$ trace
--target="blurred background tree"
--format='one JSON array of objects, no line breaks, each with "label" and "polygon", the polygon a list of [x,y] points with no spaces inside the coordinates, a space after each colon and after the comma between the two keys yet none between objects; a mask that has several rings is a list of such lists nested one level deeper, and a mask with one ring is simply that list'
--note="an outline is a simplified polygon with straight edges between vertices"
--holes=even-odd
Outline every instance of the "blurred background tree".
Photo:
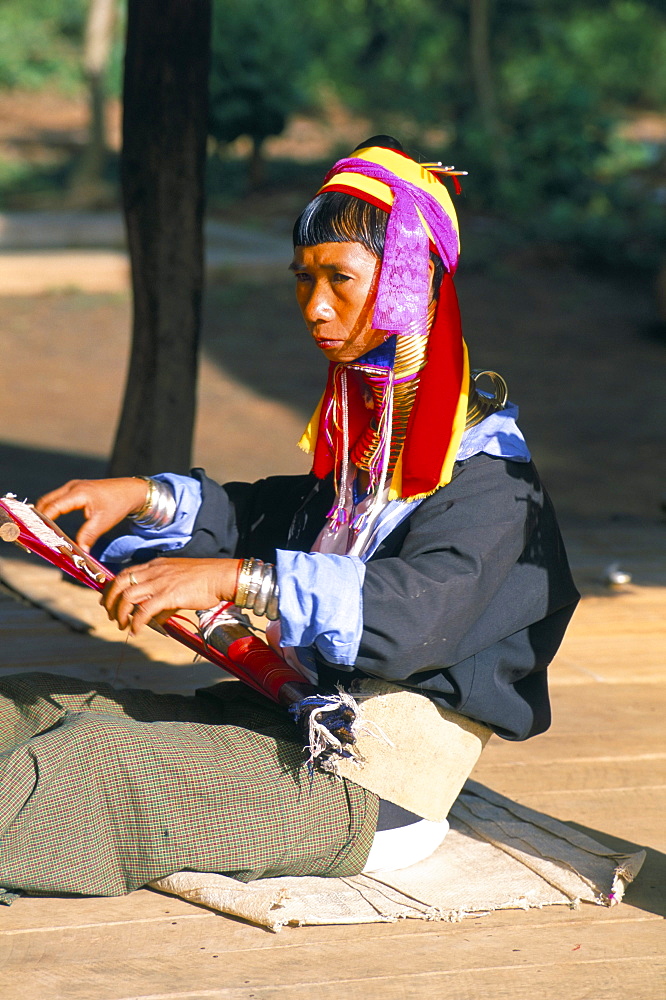
[{"label": "blurred background tree", "polygon": [[[666,8],[661,0],[592,0],[584,6],[574,0],[341,0],[333,6],[322,0],[309,6],[318,40],[309,69],[313,80],[333,85],[344,101],[371,119],[376,130],[395,130],[429,155],[456,161],[471,172],[464,190],[469,208],[510,219],[531,236],[576,243],[583,254],[609,262],[653,264],[664,251],[666,189],[663,146],[628,139],[626,125],[639,113],[666,109]],[[440,135],[438,148],[428,143],[428,137]]]},{"label": "blurred background tree", "polygon": [[300,21],[293,6],[286,5],[280,0],[213,0],[212,52],[209,100],[209,133],[218,143],[227,144],[241,136],[248,136],[252,143],[249,170],[250,187],[255,188],[263,181],[263,144],[269,136],[280,134],[284,129],[290,114],[297,109],[303,98],[299,89],[299,79],[305,62]]},{"label": "blurred background tree", "polygon": [[118,7],[117,0],[89,0],[83,43],[83,72],[88,90],[89,118],[87,142],[72,179],[72,191],[70,195],[70,203],[74,200],[86,206],[106,194],[104,179],[107,154],[105,111],[107,88],[106,79],[114,38],[114,31]]},{"label": "blurred background tree", "polygon": [[[220,183],[228,189],[239,137],[249,138],[247,168],[251,189],[278,177],[276,164],[264,170],[266,139],[281,132],[295,113],[325,120],[332,101],[366,120],[371,131],[389,131],[401,137],[413,153],[446,159],[469,170],[464,203],[470,211],[503,220],[526,238],[558,242],[588,260],[653,267],[664,253],[666,198],[663,141],[639,135],[635,122],[647,113],[663,116],[666,105],[666,6],[659,0],[485,0],[313,0],[303,7],[274,0],[214,0],[209,134],[222,152],[230,150]],[[70,94],[85,88],[84,37],[91,0],[4,0],[0,7],[0,88],[57,88]],[[279,184],[296,183],[298,171],[281,170]],[[116,87],[115,68],[106,81],[111,92]],[[117,64],[119,45],[116,39],[112,63]]]},{"label": "blurred background tree", "polygon": [[[44,183],[69,187],[67,202],[74,207],[94,207],[114,201],[113,175],[109,179],[108,147],[105,122],[105,106],[108,96],[119,96],[124,1],[117,0],[3,0],[0,6],[0,92],[35,93],[45,92],[75,99],[85,92],[89,111],[85,141],[64,169],[45,172]],[[0,182],[13,172],[0,161]],[[16,172],[29,188],[35,178]]]},{"label": "blurred background tree", "polygon": [[211,0],[129,0],[123,87],[124,106],[121,181],[125,224],[131,263],[133,315],[132,343],[124,399],[109,468],[111,476],[139,475],[141,470],[167,468],[186,473],[190,467],[195,412],[204,274],[203,228],[205,200],[205,170],[210,64]]},{"label": "blurred background tree", "polygon": [[87,0],[4,0],[0,6],[0,87],[36,89],[47,85],[59,87],[72,93],[81,85],[81,49],[88,5]]}]

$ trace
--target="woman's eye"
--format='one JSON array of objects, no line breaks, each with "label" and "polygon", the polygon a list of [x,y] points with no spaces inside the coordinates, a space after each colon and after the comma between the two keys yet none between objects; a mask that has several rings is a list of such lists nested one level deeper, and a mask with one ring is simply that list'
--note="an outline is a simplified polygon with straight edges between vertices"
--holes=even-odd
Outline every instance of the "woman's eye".
[{"label": "woman's eye", "polygon": [[339,283],[344,282],[351,280],[350,276],[342,273],[336,272],[333,277],[334,281]]},{"label": "woman's eye", "polygon": [[295,278],[297,283],[306,283],[310,281],[310,275],[305,272],[295,272]]}]

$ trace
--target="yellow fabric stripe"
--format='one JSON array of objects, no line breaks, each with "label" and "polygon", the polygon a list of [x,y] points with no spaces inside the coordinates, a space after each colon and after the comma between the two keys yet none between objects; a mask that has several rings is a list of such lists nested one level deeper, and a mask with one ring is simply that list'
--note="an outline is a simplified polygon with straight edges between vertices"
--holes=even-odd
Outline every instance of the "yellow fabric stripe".
[{"label": "yellow fabric stripe", "polygon": [[445,485],[450,482],[456,457],[460,447],[460,442],[466,426],[470,377],[469,360],[467,346],[463,339],[463,368],[461,380],[461,390],[454,420],[450,442],[444,462],[440,479],[440,485]]},{"label": "yellow fabric stripe", "polygon": [[402,470],[404,445],[399,454],[389,488],[388,500],[401,499],[402,485]]},{"label": "yellow fabric stripe", "polygon": [[320,416],[325,394],[323,393],[301,437],[298,442],[298,447],[307,454],[314,454],[318,431]]},{"label": "yellow fabric stripe", "polygon": [[[380,165],[432,195],[442,207],[451,220],[459,239],[459,226],[454,206],[447,189],[435,174],[410,159],[398,154],[393,150],[376,147],[354,151],[353,157],[367,160]],[[326,191],[329,187],[341,184],[357,189],[361,197],[366,194],[390,206],[393,204],[393,195],[390,189],[384,182],[353,172],[346,172],[333,176],[326,184],[321,187],[319,193]],[[424,223],[428,236],[432,239],[432,234]]]}]

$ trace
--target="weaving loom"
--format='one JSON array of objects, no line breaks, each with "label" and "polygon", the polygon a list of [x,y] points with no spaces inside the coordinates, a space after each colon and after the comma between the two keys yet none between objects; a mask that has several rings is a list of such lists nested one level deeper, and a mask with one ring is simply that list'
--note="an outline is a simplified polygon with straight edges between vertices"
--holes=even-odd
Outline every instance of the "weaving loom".
[{"label": "weaving loom", "polygon": [[[193,624],[181,615],[174,615],[162,622],[150,621],[150,627],[174,639],[271,700],[286,707],[305,737],[310,754],[309,765],[313,766],[316,760],[325,768],[335,770],[335,759],[355,757],[354,746],[357,734],[362,728],[356,703],[346,692],[324,697],[264,642],[248,628],[249,622],[229,601],[199,614],[200,627],[196,631],[188,626]],[[0,539],[17,544],[25,550],[41,557],[82,584],[101,593],[115,575],[66,535],[57,524],[26,502],[19,501],[15,495],[8,494],[0,499]]]}]

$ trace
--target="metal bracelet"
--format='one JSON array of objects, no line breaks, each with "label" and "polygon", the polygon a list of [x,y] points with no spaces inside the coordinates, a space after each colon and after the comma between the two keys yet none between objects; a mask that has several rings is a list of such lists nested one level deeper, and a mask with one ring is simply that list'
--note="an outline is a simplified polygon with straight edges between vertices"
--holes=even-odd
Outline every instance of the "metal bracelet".
[{"label": "metal bracelet", "polygon": [[254,608],[257,595],[261,586],[263,575],[264,563],[260,560],[254,560],[254,565],[251,574],[250,581],[248,585],[246,598],[244,607],[250,610]]},{"label": "metal bracelet", "polygon": [[279,589],[277,581],[277,572],[275,566],[250,557],[243,560],[240,568],[236,590],[234,597],[234,603],[238,608],[252,610],[257,616],[265,616],[274,621],[279,618],[278,602],[279,596]]},{"label": "metal bracelet", "polygon": [[275,581],[275,572],[273,564],[265,564],[263,568],[264,571],[260,587],[254,602],[254,612],[259,616],[265,615],[268,599],[272,594]]},{"label": "metal bracelet", "polygon": [[172,524],[174,519],[177,507],[176,500],[168,484],[146,477],[137,477],[143,479],[148,483],[146,499],[142,507],[134,514],[130,515],[130,519],[138,526],[144,528],[163,528]]},{"label": "metal bracelet", "polygon": [[143,476],[134,477],[143,481],[147,484],[146,495],[142,506],[132,514],[128,517],[133,520],[142,518],[147,512],[151,508],[155,494],[155,483],[151,478]]},{"label": "metal bracelet", "polygon": [[240,571],[238,575],[236,590],[234,598],[234,603],[237,607],[242,608],[246,607],[246,602],[248,589],[252,576],[252,571],[255,561],[252,557],[243,559]]},{"label": "metal bracelet", "polygon": [[272,593],[267,602],[266,613],[266,617],[271,621],[275,621],[279,619],[279,609],[278,605],[279,599],[279,585],[277,581],[277,573],[276,575]]}]

